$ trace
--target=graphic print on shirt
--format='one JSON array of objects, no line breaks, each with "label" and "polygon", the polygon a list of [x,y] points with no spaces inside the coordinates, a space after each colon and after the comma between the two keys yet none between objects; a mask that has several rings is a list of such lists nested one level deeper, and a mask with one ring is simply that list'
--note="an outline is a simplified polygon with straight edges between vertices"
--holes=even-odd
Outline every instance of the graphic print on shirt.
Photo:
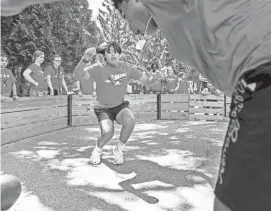
[{"label": "graphic print on shirt", "polygon": [[123,74],[109,75],[107,80],[103,81],[106,83],[111,83],[115,86],[119,86],[123,84],[123,80],[124,82],[127,78],[127,73],[121,73]]}]

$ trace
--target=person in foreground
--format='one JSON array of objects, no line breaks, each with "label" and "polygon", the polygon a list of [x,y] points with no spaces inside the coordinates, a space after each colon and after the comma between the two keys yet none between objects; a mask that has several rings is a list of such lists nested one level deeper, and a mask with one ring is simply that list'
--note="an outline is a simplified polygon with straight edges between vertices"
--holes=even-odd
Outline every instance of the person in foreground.
[{"label": "person in foreground", "polygon": [[[271,6],[271,0],[112,0],[115,6],[120,12],[123,18],[127,19],[132,30],[138,34],[143,34],[148,23],[148,34],[154,33],[159,27],[169,43],[172,52],[175,58],[188,64],[199,71],[204,76],[217,88],[232,97],[230,113],[230,120],[222,151],[221,162],[215,192],[215,197],[214,211],[271,211],[271,132],[270,128],[271,110]],[[35,0],[21,1],[15,0],[9,1],[5,0],[2,4],[1,12],[7,15],[9,11],[17,14],[20,9],[30,4],[50,2],[53,0]],[[10,2],[18,2],[18,6],[14,7]]]},{"label": "person in foreground", "polygon": [[217,88],[232,97],[230,112],[230,120],[222,151],[221,162],[215,189],[215,197],[214,211],[266,211],[271,210],[271,132],[270,128],[271,110],[271,0],[186,0],[113,0],[115,6],[120,12],[123,18],[127,19],[132,30],[138,34],[143,34],[149,19],[151,19],[147,32],[149,34],[154,33],[158,26],[166,38],[169,44],[174,57],[189,64],[200,72]]},{"label": "person in foreground", "polygon": [[101,132],[101,136],[97,139],[97,144],[91,154],[90,161],[92,164],[96,165],[101,163],[101,157],[102,149],[112,138],[114,134],[114,121],[123,126],[122,127],[117,147],[113,148],[114,162],[117,164],[121,164],[124,162],[123,153],[124,148],[135,127],[135,118],[129,107],[129,102],[124,100],[124,97],[127,89],[127,85],[130,79],[138,80],[143,84],[147,86],[152,84],[155,80],[154,77],[149,77],[137,70],[137,69],[119,61],[121,50],[120,46],[115,41],[103,44],[97,49],[104,57],[106,63],[97,63],[85,68],[87,62],[95,55],[96,49],[92,48],[88,49],[75,69],[74,75],[75,75],[75,81],[79,80],[76,77],[80,75],[85,71],[96,81],[96,93],[97,95],[94,110],[98,120]]},{"label": "person in foreground", "polygon": [[15,203],[19,197],[21,193],[22,187],[20,182],[18,178],[12,175],[6,174],[1,173],[0,177],[1,195],[1,211],[4,211],[10,209]]}]

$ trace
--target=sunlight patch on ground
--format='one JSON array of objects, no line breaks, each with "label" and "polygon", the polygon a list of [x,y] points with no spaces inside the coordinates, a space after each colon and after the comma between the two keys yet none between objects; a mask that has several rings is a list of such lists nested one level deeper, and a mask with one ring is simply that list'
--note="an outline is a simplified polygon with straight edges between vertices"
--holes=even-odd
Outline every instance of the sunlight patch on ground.
[{"label": "sunlight patch on ground", "polygon": [[170,139],[173,140],[177,140],[180,139],[176,136],[171,136]]},{"label": "sunlight patch on ground", "polygon": [[44,141],[36,143],[39,145],[65,145],[68,143],[60,143],[54,142],[50,141],[52,142],[48,141]]},{"label": "sunlight patch on ground", "polygon": [[136,184],[130,185],[136,189],[150,188],[165,187],[174,187],[174,185],[165,183],[157,180],[153,181],[147,182]]},{"label": "sunlight patch on ground", "polygon": [[146,143],[146,145],[158,145],[158,143],[152,142],[150,143]]},{"label": "sunlight patch on ground", "polygon": [[169,126],[166,126],[158,124],[150,123],[152,124],[141,123],[143,124],[136,124],[135,129],[135,131],[147,130],[151,130],[164,129],[168,127]]},{"label": "sunlight patch on ground", "polygon": [[8,153],[18,158],[25,159],[30,159],[34,161],[36,161],[44,159],[51,159],[55,157],[59,154],[59,150],[38,150],[36,153],[31,151],[23,150],[22,151],[14,152],[12,152]]},{"label": "sunlight patch on ground", "polygon": [[215,122],[205,121],[188,121],[190,122],[186,122],[181,126],[190,126],[201,125],[216,124],[218,123],[214,121]]},{"label": "sunlight patch on ground", "polygon": [[23,185],[21,194],[20,196],[16,202],[9,210],[10,211],[32,211],[30,210],[37,211],[53,211],[53,209],[49,208],[42,204],[38,196],[35,195],[31,192],[26,190],[26,189]]},{"label": "sunlight patch on ground", "polygon": [[23,150],[22,151],[14,152],[12,152],[8,153],[18,158],[25,159],[39,160],[39,159],[38,155],[31,151]]},{"label": "sunlight patch on ground", "polygon": [[89,195],[94,196],[101,198],[107,202],[108,203],[119,206],[122,210],[137,211],[164,211],[166,210],[160,207],[159,208],[159,204],[152,204],[146,203],[143,199],[139,198],[132,194],[128,192],[114,193],[115,197],[112,197],[112,193],[110,192],[102,192],[96,191],[94,192],[88,192]]},{"label": "sunlight patch on ground", "polygon": [[61,161],[57,160],[58,159],[53,159],[49,161],[48,160],[48,165],[51,169],[55,169],[63,171],[67,171],[78,166],[80,166],[87,165],[87,164],[89,160],[88,158],[72,158],[74,159],[68,158],[70,159],[65,159]]},{"label": "sunlight patch on ground", "polygon": [[83,152],[89,149],[93,148],[93,146],[87,146],[85,147],[81,147],[77,149],[76,150],[76,151],[81,152]]},{"label": "sunlight patch on ground", "polygon": [[225,130],[224,129],[216,128],[210,128],[207,130],[214,132],[221,132],[221,134],[225,134]]},{"label": "sunlight patch on ground", "polygon": [[193,153],[187,150],[182,150],[170,149],[172,150],[167,150],[168,155],[156,156],[150,156],[152,155],[146,156],[142,156],[140,155],[136,156],[138,159],[143,160],[149,160],[154,162],[162,166],[175,168],[176,169],[188,169],[186,170],[194,169],[196,166],[197,160],[194,156],[193,158]]},{"label": "sunlight patch on ground", "polygon": [[190,131],[191,129],[186,127],[182,127],[177,129],[176,128],[176,133],[184,133]]},{"label": "sunlight patch on ground", "polygon": [[51,159],[55,157],[59,154],[59,150],[39,150],[35,153],[37,153],[39,157],[39,159]]},{"label": "sunlight patch on ground", "polygon": [[100,132],[100,128],[98,127],[92,128],[94,127],[89,127],[91,128],[87,128],[83,129],[85,130],[92,133],[93,132]]},{"label": "sunlight patch on ground", "polygon": [[68,173],[66,177],[68,180],[67,179],[67,184],[74,186],[90,185],[93,187],[100,187],[107,188],[113,190],[122,190],[122,189],[119,185],[119,183],[125,180],[130,179],[136,176],[134,172],[129,174],[121,174],[111,170],[111,169],[102,163],[101,165],[94,167],[90,165],[87,164],[75,167]]},{"label": "sunlight patch on ground", "polygon": [[[104,191],[102,192],[98,191],[92,192],[88,192],[89,195],[98,197],[103,199],[107,202],[121,207],[122,209],[132,211],[144,210],[153,211],[177,211],[175,210],[185,211],[185,209],[180,209],[180,207],[184,207],[189,206],[189,211],[211,211],[213,204],[213,198],[214,198],[212,189],[208,186],[199,185],[192,187],[181,187],[170,190],[151,190],[142,192],[145,197],[149,197],[156,198],[158,202],[154,204],[151,204],[145,201],[141,198],[131,193],[127,192],[118,192],[114,193],[115,197],[112,197],[112,193]],[[146,183],[142,184],[133,185],[134,188],[139,189],[143,187],[158,185],[167,186],[169,185],[158,181],[152,181],[147,185]]]},{"label": "sunlight patch on ground", "polygon": [[209,211],[213,210],[214,193],[211,187],[206,185],[207,186],[200,185],[196,185],[192,188],[188,187],[182,188],[178,188],[179,193],[180,191],[181,197],[184,197],[188,202],[190,204],[193,206],[193,210],[192,208],[191,211]]}]

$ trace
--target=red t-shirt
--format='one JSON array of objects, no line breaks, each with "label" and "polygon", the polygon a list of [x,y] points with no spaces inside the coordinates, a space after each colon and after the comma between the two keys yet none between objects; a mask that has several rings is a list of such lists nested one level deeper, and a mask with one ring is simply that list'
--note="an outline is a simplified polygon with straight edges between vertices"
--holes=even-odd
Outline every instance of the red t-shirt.
[{"label": "red t-shirt", "polygon": [[[95,107],[114,107],[120,105],[124,101],[124,97],[126,93],[128,81],[131,79],[139,80],[143,75],[143,73],[138,71],[137,69],[130,66],[124,63],[120,63],[119,67],[113,67],[106,64],[94,64],[88,71],[91,76],[96,82],[97,103]],[[110,80],[110,76],[115,81]]]},{"label": "red t-shirt", "polygon": [[5,94],[10,95],[11,93],[12,88],[12,84],[16,83],[16,79],[13,74],[11,70],[7,68],[1,68],[0,78],[1,80],[1,94]]},{"label": "red t-shirt", "polygon": [[26,69],[30,69],[32,71],[30,75],[34,80],[34,82],[35,80],[38,84],[37,88],[35,85],[31,83],[32,89],[39,90],[45,90],[47,88],[46,81],[45,77],[44,72],[43,72],[41,67],[34,63],[33,63]]}]

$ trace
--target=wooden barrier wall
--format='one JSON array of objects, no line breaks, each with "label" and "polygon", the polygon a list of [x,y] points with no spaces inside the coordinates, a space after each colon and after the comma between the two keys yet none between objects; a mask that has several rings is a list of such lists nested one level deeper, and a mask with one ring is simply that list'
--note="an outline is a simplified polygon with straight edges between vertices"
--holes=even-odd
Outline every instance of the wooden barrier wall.
[{"label": "wooden barrier wall", "polygon": [[[148,120],[155,120],[159,119],[164,120],[209,120],[213,121],[218,120],[228,120],[229,104],[231,98],[224,98],[224,96],[218,96],[210,95],[204,96],[200,95],[178,94],[164,94],[160,95],[152,94],[146,94],[142,95],[127,95],[125,99],[130,102],[130,107],[133,112],[135,116],[137,121]],[[73,96],[72,117],[72,125],[75,126],[97,124],[96,116],[93,110],[93,104],[94,100],[92,96],[86,96],[81,97],[77,96]]]},{"label": "wooden barrier wall", "polygon": [[[71,126],[79,126],[97,124],[97,118],[93,111],[94,103],[93,97],[88,95],[81,97],[75,95],[71,98],[72,106],[68,107],[68,101],[67,96],[47,97],[35,98],[22,98],[18,101],[12,101],[1,103],[1,145],[8,143],[34,136]],[[124,98],[130,102],[130,107],[134,114],[137,121],[155,120],[159,119],[166,120],[228,120],[228,115],[230,104],[230,98],[218,97],[212,95],[204,96],[200,95],[178,94],[147,94],[145,95],[128,95]],[[71,109],[71,114],[67,111]]]},{"label": "wooden barrier wall", "polygon": [[[150,120],[156,120],[157,118],[157,95],[155,94],[151,94],[147,96],[145,95],[130,95],[126,96],[125,100],[128,100],[130,103],[130,107],[134,114],[137,121]],[[92,96],[90,96],[84,95],[83,97],[75,96],[73,96],[72,105],[72,126],[79,126],[83,125],[98,124],[97,119],[95,114],[93,110],[94,106],[94,100]]]},{"label": "wooden barrier wall", "polygon": [[49,132],[67,127],[67,96],[52,97],[48,96],[49,97],[33,98],[20,98],[20,101],[10,101],[1,103],[1,145],[34,136]]}]

